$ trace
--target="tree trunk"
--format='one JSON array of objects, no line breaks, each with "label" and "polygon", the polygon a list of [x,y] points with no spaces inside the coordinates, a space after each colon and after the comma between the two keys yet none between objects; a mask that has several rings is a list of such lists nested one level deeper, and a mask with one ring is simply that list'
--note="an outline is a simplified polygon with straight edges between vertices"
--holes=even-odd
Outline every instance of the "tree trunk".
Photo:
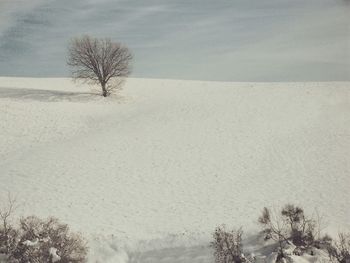
[{"label": "tree trunk", "polygon": [[102,90],[102,95],[105,97],[107,97],[108,93],[106,89],[105,84],[101,84]]}]

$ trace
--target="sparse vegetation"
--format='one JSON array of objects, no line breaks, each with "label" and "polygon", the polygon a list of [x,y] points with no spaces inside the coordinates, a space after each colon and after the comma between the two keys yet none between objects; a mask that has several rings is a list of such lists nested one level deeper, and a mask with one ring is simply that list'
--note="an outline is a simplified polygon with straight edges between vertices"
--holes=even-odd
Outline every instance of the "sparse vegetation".
[{"label": "sparse vegetation", "polygon": [[3,224],[0,228],[0,254],[5,255],[8,263],[26,263],[30,262],[39,263],[52,263],[56,262],[65,263],[83,263],[87,261],[87,253],[88,249],[86,243],[80,234],[72,233],[67,224],[60,223],[58,219],[52,218],[45,220],[40,219],[34,216],[23,218],[20,221],[19,227],[15,227],[11,225],[9,220],[15,208],[15,199],[9,199],[9,204],[7,208],[0,211],[0,215]]},{"label": "sparse vegetation", "polygon": [[[72,233],[67,224],[60,223],[57,218],[50,218],[43,220],[35,216],[31,216],[20,219],[18,227],[13,226],[10,219],[16,208],[16,200],[9,195],[7,206],[0,208],[0,261],[4,259],[8,263],[26,263],[30,262],[37,263],[87,263],[87,244],[80,234]],[[321,236],[320,218],[316,219],[306,216],[302,208],[288,203],[277,213],[265,207],[258,221],[263,228],[264,240],[274,240],[277,244],[278,249],[266,262],[295,262],[291,255],[300,256],[307,252],[312,256],[316,248],[328,252],[330,262],[345,263],[350,263],[350,234],[340,233],[335,241],[328,235]],[[214,250],[215,263],[245,263],[259,262],[255,256],[246,256],[242,242],[243,232],[242,228],[236,229],[228,229],[224,224],[215,229],[211,246]],[[322,262],[327,262],[322,258]]]},{"label": "sparse vegetation", "polygon": [[330,244],[327,248],[328,253],[330,258],[332,262],[346,263],[350,263],[350,233],[339,233],[338,238],[331,243]]},{"label": "sparse vegetation", "polygon": [[320,229],[320,227],[315,219],[306,216],[302,208],[291,204],[287,204],[281,209],[280,213],[272,213],[269,208],[264,208],[261,215],[258,220],[259,224],[263,227],[263,232],[265,236],[265,239],[274,239],[279,245],[278,258],[285,258],[283,248],[286,244],[290,243],[296,246],[295,254],[301,254],[308,249],[313,246],[316,240],[316,230]]},{"label": "sparse vegetation", "polygon": [[241,227],[237,230],[227,230],[224,225],[216,228],[216,229],[213,235],[214,241],[210,244],[214,249],[215,263],[233,263],[250,262],[244,255],[243,250],[242,239],[243,231]]},{"label": "sparse vegetation", "polygon": [[262,214],[259,218],[258,221],[262,226],[263,228],[263,232],[265,236],[265,240],[272,239],[277,242],[278,242],[279,248],[278,254],[278,258],[284,258],[285,256],[283,251],[284,243],[288,242],[288,231],[286,223],[281,219],[278,215],[272,214],[268,208],[264,207]]},{"label": "sparse vegetation", "polygon": [[[330,262],[323,257],[327,251],[331,262],[346,263],[350,263],[350,234],[339,233],[338,239],[334,240],[328,235],[322,235],[321,232],[323,228],[323,219],[316,210],[314,214],[310,217],[305,214],[303,208],[291,204],[287,204],[280,210],[273,210],[273,212],[268,208],[264,207],[258,221],[263,229],[262,233],[265,241],[269,240],[273,240],[277,248],[264,262],[295,262],[293,256],[301,256],[306,253],[309,256],[314,256],[317,250],[323,251],[323,255],[322,262]],[[246,257],[243,252],[242,237],[243,232],[241,228],[237,230],[227,230],[225,226],[217,227],[213,235],[214,241],[210,244],[214,249],[215,263],[225,263],[254,262],[259,259],[253,257]]]},{"label": "sparse vegetation", "polygon": [[1,221],[0,232],[0,253],[2,253],[6,255],[10,255],[13,254],[14,250],[16,249],[19,233],[18,229],[16,229],[10,224],[10,220],[12,215],[16,208],[16,199],[9,194],[8,195],[7,205],[1,207],[0,210],[0,217]]},{"label": "sparse vegetation", "polygon": [[283,250],[284,245],[288,243],[296,246],[295,254],[301,254],[318,244],[319,245],[323,242],[320,239],[320,232],[321,226],[319,225],[321,222],[305,215],[304,210],[300,207],[291,204],[287,204],[281,209],[280,213],[272,213],[268,208],[264,207],[262,214],[259,218],[258,221],[263,228],[263,232],[265,235],[265,239],[271,238],[279,243],[279,258],[284,258],[285,256]]}]

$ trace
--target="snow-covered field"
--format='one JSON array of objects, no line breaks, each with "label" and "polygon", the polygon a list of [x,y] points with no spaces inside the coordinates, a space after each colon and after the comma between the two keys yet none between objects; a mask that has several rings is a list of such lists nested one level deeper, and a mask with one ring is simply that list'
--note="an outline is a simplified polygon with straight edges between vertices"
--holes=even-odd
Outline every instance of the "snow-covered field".
[{"label": "snow-covered field", "polygon": [[68,79],[1,78],[0,82],[0,193],[3,198],[8,191],[17,196],[20,205],[17,215],[55,216],[68,223],[73,230],[80,231],[91,240],[91,262],[143,262],[212,262],[211,250],[207,247],[211,233],[218,224],[225,223],[229,226],[243,226],[247,233],[257,230],[257,219],[263,206],[278,206],[291,202],[302,206],[311,213],[316,209],[327,215],[328,231],[332,233],[350,228],[349,192],[350,178],[350,82],[294,83],[241,83],[143,79],[129,79],[121,92],[116,96],[106,99],[99,96],[87,86],[75,84]]}]

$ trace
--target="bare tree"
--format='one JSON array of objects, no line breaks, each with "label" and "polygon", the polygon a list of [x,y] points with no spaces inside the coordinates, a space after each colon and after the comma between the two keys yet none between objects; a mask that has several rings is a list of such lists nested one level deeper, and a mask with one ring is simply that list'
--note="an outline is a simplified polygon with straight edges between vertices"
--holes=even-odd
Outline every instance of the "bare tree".
[{"label": "bare tree", "polygon": [[67,64],[71,67],[73,79],[79,79],[87,82],[91,84],[99,84],[102,89],[102,96],[107,97],[114,89],[119,88],[123,81],[130,73],[130,63],[132,59],[132,56],[128,48],[118,43],[112,42],[109,38],[103,39],[93,38],[89,36],[84,36],[73,39],[70,44]]}]

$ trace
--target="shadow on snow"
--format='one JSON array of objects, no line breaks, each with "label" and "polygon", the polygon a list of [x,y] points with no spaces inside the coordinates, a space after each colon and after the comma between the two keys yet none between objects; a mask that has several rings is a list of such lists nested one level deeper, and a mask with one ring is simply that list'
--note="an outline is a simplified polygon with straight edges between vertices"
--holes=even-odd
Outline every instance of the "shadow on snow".
[{"label": "shadow on snow", "polygon": [[90,101],[95,99],[101,97],[101,95],[96,93],[90,92],[74,92],[51,90],[32,89],[20,88],[14,88],[0,87],[0,98],[4,98],[20,100],[30,100],[46,102],[51,102],[70,101],[74,102],[75,101]]}]

